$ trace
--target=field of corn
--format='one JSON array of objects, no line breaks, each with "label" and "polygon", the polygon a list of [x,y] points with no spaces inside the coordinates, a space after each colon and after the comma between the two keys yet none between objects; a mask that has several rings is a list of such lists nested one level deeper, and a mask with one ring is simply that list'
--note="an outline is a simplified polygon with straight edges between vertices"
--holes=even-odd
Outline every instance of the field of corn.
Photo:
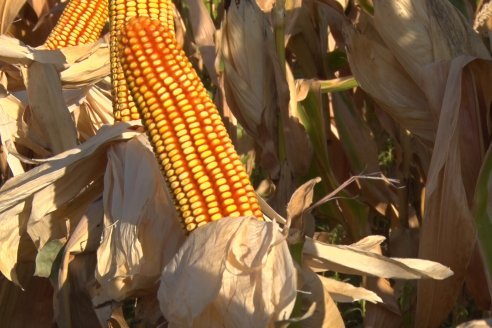
[{"label": "field of corn", "polygon": [[336,327],[492,327],[492,4],[477,0],[0,0],[0,327]]}]

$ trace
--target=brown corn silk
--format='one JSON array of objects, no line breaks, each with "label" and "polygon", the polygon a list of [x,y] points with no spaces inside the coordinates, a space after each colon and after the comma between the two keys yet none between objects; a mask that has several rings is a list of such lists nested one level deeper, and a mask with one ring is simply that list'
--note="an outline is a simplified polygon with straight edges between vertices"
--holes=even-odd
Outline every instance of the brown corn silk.
[{"label": "brown corn silk", "polygon": [[255,216],[261,220],[262,214],[250,180],[228,135],[217,109],[209,97],[197,74],[183,51],[176,42],[173,32],[159,22],[145,17],[137,17],[127,23],[119,39],[120,60],[128,86],[134,98],[160,164],[165,174],[167,182],[174,195],[175,202],[188,232],[203,224],[224,217]]},{"label": "brown corn silk", "polygon": [[110,16],[110,37],[111,69],[112,91],[115,100],[113,103],[113,110],[115,121],[127,121],[139,119],[138,111],[127,87],[123,71],[120,64],[118,54],[118,33],[129,19],[137,16],[148,17],[158,20],[163,26],[167,27],[170,33],[174,34],[173,5],[171,0],[139,0],[135,1],[115,0],[110,0],[109,14]]},{"label": "brown corn silk", "polygon": [[64,47],[73,46],[95,42],[100,36],[102,30],[108,18],[108,0],[71,0],[67,5],[53,30],[48,37],[44,45],[50,49],[56,49]]}]

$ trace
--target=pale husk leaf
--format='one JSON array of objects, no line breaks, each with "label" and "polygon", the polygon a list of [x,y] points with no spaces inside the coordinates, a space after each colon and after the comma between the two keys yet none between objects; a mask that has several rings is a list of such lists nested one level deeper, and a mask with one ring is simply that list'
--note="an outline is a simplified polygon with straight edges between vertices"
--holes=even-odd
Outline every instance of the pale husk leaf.
[{"label": "pale husk leaf", "polygon": [[64,55],[58,50],[55,51],[39,49],[35,49],[25,45],[20,41],[14,38],[4,35],[0,35],[0,61],[12,64],[22,64],[27,65],[34,61],[47,64],[54,64],[59,68],[63,67],[65,60]]},{"label": "pale husk leaf", "polygon": [[296,296],[296,275],[287,244],[278,230],[278,226],[272,222],[263,222],[251,217],[227,218],[200,227],[190,235],[175,257],[163,270],[158,294],[161,310],[171,327],[211,327],[215,326],[240,327],[265,327],[277,320],[288,318]]},{"label": "pale husk leaf", "polygon": [[112,103],[109,92],[102,89],[96,85],[86,88],[85,95],[78,105],[74,108],[72,112],[80,139],[85,140],[95,135],[100,128],[105,125],[114,123],[114,120]]},{"label": "pale husk leaf", "polygon": [[141,137],[122,144],[114,145],[108,149],[108,163],[104,179],[104,228],[101,244],[96,252],[98,256],[96,278],[101,286],[101,291],[97,298],[97,303],[101,303],[110,299],[121,300],[135,292],[153,288],[164,266],[168,263],[184,240],[184,233],[171,197],[167,190],[160,170],[146,138]]},{"label": "pale husk leaf", "polygon": [[[27,234],[27,226],[29,221],[34,222],[53,212],[74,198],[85,187],[102,176],[106,159],[105,150],[108,144],[115,141],[132,138],[140,133],[130,130],[128,124],[119,124],[114,126],[101,129],[100,133],[83,144],[47,160],[41,161],[43,164],[25,173],[9,179],[0,190],[0,219],[2,223],[0,227],[0,270],[6,278],[19,284],[15,270],[18,259],[18,251],[30,249],[31,240]],[[27,258],[33,260],[32,255]]]},{"label": "pale husk leaf", "polygon": [[78,59],[65,70],[61,71],[61,82],[65,88],[76,88],[95,83],[109,75],[110,71],[109,46],[106,44],[99,43],[88,49],[80,49],[83,50],[88,50],[84,57]]}]

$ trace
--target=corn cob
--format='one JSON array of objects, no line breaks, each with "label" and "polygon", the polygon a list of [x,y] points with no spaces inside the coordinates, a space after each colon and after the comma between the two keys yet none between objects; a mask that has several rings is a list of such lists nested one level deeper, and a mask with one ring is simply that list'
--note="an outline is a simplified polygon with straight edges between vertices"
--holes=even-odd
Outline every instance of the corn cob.
[{"label": "corn cob", "polygon": [[233,217],[253,215],[261,219],[262,215],[252,186],[227,133],[223,123],[215,106],[208,96],[204,87],[188,59],[177,43],[172,32],[157,21],[144,17],[137,17],[128,22],[119,39],[119,47],[120,59],[127,83],[136,103],[157,157],[170,188],[173,192],[176,206],[180,212],[187,231],[191,231],[202,224],[228,216]]},{"label": "corn cob", "polygon": [[111,62],[111,72],[113,99],[117,99],[113,103],[113,110],[115,121],[128,121],[140,118],[134,102],[128,90],[119,61],[117,43],[117,36],[119,31],[126,22],[131,18],[137,16],[144,16],[158,20],[174,34],[173,6],[171,0],[138,0],[134,1],[118,0],[110,0],[110,5],[109,9],[110,15],[110,40]]},{"label": "corn cob", "polygon": [[108,0],[71,0],[66,7],[55,27],[46,40],[44,45],[50,49],[55,49],[70,46],[72,46],[94,42],[98,39],[105,24],[108,18]]}]

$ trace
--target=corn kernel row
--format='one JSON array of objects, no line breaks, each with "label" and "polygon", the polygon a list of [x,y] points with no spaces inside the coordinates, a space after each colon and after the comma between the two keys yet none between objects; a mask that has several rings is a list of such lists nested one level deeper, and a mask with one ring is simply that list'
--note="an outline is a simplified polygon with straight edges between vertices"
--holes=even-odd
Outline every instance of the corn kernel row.
[{"label": "corn kernel row", "polygon": [[64,47],[73,46],[95,42],[100,36],[102,30],[108,18],[108,0],[71,0],[67,5],[56,25],[46,40],[44,45],[50,49],[56,49]]},{"label": "corn kernel row", "polygon": [[110,5],[109,9],[110,17],[110,34],[111,68],[111,75],[113,96],[116,101],[113,102],[113,108],[114,116],[116,121],[127,121],[139,119],[139,115],[134,102],[129,92],[119,60],[117,46],[118,34],[126,22],[133,17],[139,16],[152,18],[159,21],[173,33],[174,31],[173,5],[171,0],[138,0],[134,1],[116,0],[110,0]]}]

